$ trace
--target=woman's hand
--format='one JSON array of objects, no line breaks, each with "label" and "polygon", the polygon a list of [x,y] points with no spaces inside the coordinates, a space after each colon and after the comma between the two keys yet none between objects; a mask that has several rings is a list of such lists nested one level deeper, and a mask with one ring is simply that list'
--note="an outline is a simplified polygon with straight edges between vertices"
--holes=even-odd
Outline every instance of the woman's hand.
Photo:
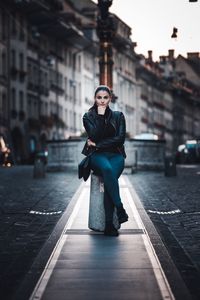
[{"label": "woman's hand", "polygon": [[95,142],[93,142],[89,139],[87,140],[87,144],[90,148],[90,146],[95,147],[96,147],[96,146]]},{"label": "woman's hand", "polygon": [[105,114],[106,108],[108,106],[104,105],[100,105],[97,107],[98,113],[98,114],[103,115]]}]

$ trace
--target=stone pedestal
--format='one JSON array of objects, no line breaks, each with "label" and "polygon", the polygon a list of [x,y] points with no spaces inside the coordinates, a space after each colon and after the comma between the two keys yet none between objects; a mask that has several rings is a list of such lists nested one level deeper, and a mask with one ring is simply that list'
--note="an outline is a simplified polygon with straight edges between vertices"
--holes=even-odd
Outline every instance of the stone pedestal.
[{"label": "stone pedestal", "polygon": [[[92,173],[91,178],[90,197],[89,210],[89,214],[88,227],[93,230],[96,231],[104,231],[105,227],[105,220],[104,199],[104,184],[102,178],[93,174]],[[113,216],[113,223],[116,228],[119,229],[120,227],[116,213],[115,209]]]}]

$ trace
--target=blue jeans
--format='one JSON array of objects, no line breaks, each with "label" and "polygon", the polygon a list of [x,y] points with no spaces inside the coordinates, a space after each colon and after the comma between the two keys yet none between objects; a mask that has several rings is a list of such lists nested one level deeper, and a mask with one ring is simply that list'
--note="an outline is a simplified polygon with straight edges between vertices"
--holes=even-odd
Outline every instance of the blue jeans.
[{"label": "blue jeans", "polygon": [[121,154],[108,152],[99,153],[95,152],[91,155],[90,160],[91,168],[94,172],[94,173],[103,177],[104,185],[104,202],[106,222],[112,221],[113,217],[114,206],[119,207],[121,204],[121,200],[119,190],[119,185],[118,180],[124,168],[124,158]]}]

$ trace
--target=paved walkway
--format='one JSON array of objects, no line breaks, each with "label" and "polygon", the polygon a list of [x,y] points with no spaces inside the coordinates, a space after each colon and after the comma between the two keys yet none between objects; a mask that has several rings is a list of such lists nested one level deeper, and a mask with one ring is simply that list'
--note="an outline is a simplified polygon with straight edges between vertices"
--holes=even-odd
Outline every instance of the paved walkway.
[{"label": "paved walkway", "polygon": [[73,210],[69,218],[57,244],[29,300],[64,300],[68,299],[79,300],[113,300],[130,300],[146,300],[175,299],[154,250],[137,208],[133,201],[136,196],[126,176],[122,176],[120,180],[121,193],[124,205],[129,215],[129,222],[122,224],[119,237],[107,237],[102,234],[88,230],[89,188],[90,190],[89,182],[81,184]]}]

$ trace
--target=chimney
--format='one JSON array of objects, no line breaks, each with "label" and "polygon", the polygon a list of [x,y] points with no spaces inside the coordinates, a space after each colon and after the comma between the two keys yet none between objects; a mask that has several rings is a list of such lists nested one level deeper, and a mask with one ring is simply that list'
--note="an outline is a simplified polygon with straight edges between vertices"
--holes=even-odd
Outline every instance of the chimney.
[{"label": "chimney", "polygon": [[169,49],[168,52],[168,56],[169,60],[173,60],[174,58],[174,49]]},{"label": "chimney", "polygon": [[152,50],[148,50],[148,60],[151,61],[152,61]]},{"label": "chimney", "polygon": [[200,57],[200,53],[198,52],[191,52],[187,53],[187,58],[190,59],[199,59]]},{"label": "chimney", "polygon": [[159,59],[161,63],[166,63],[166,56],[162,55],[163,56],[159,56]]}]

